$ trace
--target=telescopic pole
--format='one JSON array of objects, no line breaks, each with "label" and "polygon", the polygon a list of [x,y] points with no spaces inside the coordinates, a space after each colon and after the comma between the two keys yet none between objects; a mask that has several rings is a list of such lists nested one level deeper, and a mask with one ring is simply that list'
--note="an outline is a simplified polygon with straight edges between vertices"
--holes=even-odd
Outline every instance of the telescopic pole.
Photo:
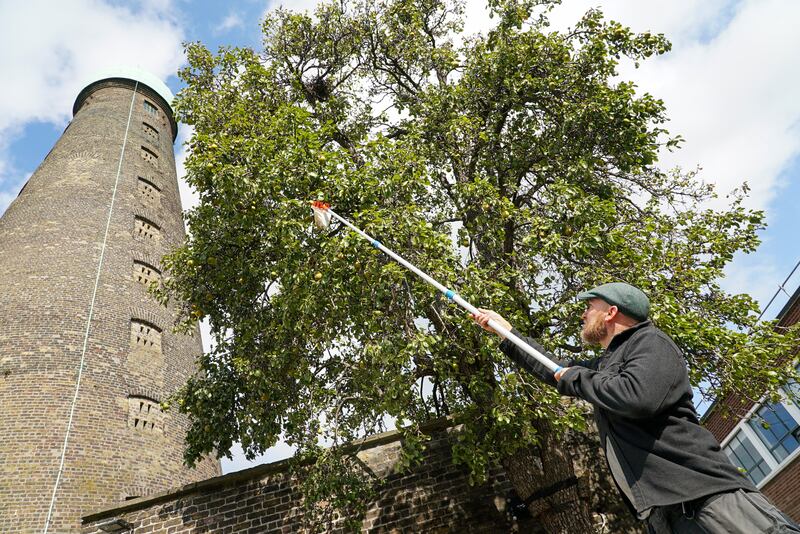
[{"label": "telescopic pole", "polygon": [[[452,301],[471,313],[477,315],[480,311],[452,290],[446,287],[385,246],[379,241],[370,236],[327,207],[325,210],[333,217],[352,230],[375,247],[380,250],[436,288]],[[488,320],[488,326],[507,339],[555,373],[563,368],[557,364],[492,319]]]}]

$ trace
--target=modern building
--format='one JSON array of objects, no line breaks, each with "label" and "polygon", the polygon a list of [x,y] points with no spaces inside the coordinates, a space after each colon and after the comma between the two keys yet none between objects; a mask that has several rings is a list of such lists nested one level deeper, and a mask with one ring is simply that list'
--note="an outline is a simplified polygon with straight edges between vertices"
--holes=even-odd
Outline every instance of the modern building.
[{"label": "modern building", "polygon": [[218,461],[206,458],[193,470],[182,464],[187,419],[174,411],[163,413],[158,404],[185,382],[201,349],[200,337],[173,334],[174,310],[153,300],[147,286],[160,282],[159,258],[185,238],[173,150],[177,127],[170,104],[173,95],[162,81],[140,71],[121,69],[97,76],[78,95],[73,108],[73,120],[0,220],[0,453],[0,532],[77,532],[81,516],[105,506],[221,474]]},{"label": "modern building", "polygon": [[[704,417],[703,423],[715,436],[732,462],[743,470],[748,478],[782,510],[796,521],[800,521],[800,408],[800,384],[792,383],[784,388],[782,401],[777,403],[753,402],[734,395],[713,405]],[[800,287],[777,316],[777,328],[789,327],[800,321]]]}]

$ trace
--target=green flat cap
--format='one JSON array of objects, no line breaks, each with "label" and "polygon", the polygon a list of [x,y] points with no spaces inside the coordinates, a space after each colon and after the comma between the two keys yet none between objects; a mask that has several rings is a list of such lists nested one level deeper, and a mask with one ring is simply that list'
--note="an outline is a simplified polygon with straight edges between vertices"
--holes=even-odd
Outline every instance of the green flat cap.
[{"label": "green flat cap", "polygon": [[629,284],[621,282],[614,282],[601,285],[587,291],[581,293],[577,295],[578,300],[588,300],[594,298],[599,298],[612,305],[617,306],[620,311],[633,318],[643,321],[648,318],[650,305],[648,297],[639,289]]}]

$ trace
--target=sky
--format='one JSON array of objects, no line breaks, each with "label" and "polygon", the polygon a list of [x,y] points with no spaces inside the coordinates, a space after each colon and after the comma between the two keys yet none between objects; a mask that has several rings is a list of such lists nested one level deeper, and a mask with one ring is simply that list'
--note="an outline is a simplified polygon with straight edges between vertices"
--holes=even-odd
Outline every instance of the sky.
[{"label": "sky", "polygon": [[[800,219],[797,212],[800,199],[800,63],[800,34],[795,27],[800,18],[800,2],[793,0],[682,0],[678,2],[642,2],[638,0],[566,0],[551,16],[555,30],[570,27],[588,8],[599,7],[607,17],[641,31],[664,33],[674,43],[670,54],[646,61],[637,69],[627,64],[621,66],[620,78],[635,81],[640,92],[649,92],[665,101],[670,119],[669,130],[685,138],[682,150],[662,156],[662,167],[701,168],[700,178],[716,185],[722,197],[746,181],[752,190],[747,206],[765,211],[769,227],[761,234],[762,244],[754,254],[737,256],[720,284],[729,292],[752,294],[763,306],[778,292],[765,317],[773,318],[800,284],[800,269],[779,289],[800,258]],[[70,119],[74,99],[96,72],[114,65],[128,65],[145,69],[164,80],[174,93],[182,88],[175,72],[184,65],[183,42],[200,41],[213,50],[222,45],[260,47],[260,23],[265,13],[281,4],[270,0],[195,1],[191,0],[24,0],[0,0],[0,71],[5,75],[0,87],[0,211],[1,215],[58,139]],[[482,0],[467,0],[466,33],[483,31],[492,25]],[[287,446],[280,445],[252,464],[237,453],[233,461],[223,460],[223,471],[229,472],[291,454]],[[179,178],[183,175],[184,143],[192,131],[181,126],[175,146]],[[284,1],[284,8],[296,10],[314,9],[314,0]],[[197,200],[191,190],[181,181],[181,193],[185,210]]]}]

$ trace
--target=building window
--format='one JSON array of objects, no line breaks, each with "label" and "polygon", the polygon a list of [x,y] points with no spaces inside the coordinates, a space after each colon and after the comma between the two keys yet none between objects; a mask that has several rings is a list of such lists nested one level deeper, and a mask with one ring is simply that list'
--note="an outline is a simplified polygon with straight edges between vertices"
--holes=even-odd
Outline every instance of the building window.
[{"label": "building window", "polygon": [[800,456],[800,407],[797,403],[800,396],[800,384],[793,381],[784,386],[785,397],[781,402],[756,406],[752,414],[740,422],[724,443],[723,449],[731,461],[747,474],[748,478],[759,487],[767,483],[783,469]]},{"label": "building window", "polygon": [[160,197],[161,191],[155,184],[143,177],[138,177],[137,189],[139,196],[143,203],[151,207],[157,208],[160,204]]},{"label": "building window", "polygon": [[151,125],[143,121],[143,129],[146,136],[151,142],[157,143],[159,139],[159,133],[157,129]]},{"label": "building window", "polygon": [[143,321],[133,319],[131,322],[131,350],[134,352],[147,352],[160,354],[162,349],[161,344],[161,330],[153,325]]},{"label": "building window", "polygon": [[769,465],[753,445],[747,436],[743,432],[739,431],[723,449],[726,454],[733,464],[740,468],[751,481],[756,485],[770,473],[771,469]]},{"label": "building window", "polygon": [[800,446],[798,441],[800,424],[791,416],[784,405],[779,403],[762,406],[748,423],[768,449],[777,462],[781,462]]},{"label": "building window", "polygon": [[138,261],[134,261],[133,267],[133,271],[134,280],[148,287],[152,284],[159,284],[161,280],[161,272],[157,269],[146,263]]},{"label": "building window", "polygon": [[142,158],[156,168],[158,167],[158,156],[154,152],[143,146],[141,148],[140,154]]},{"label": "building window", "polygon": [[144,218],[136,216],[135,219],[134,236],[146,240],[156,240],[160,239],[160,228],[155,224]]},{"label": "building window", "polygon": [[128,417],[128,426],[134,430],[142,432],[160,432],[162,428],[161,420],[162,412],[158,402],[149,398],[135,395],[131,395],[128,399],[129,408]]},{"label": "building window", "polygon": [[158,109],[155,105],[150,102],[146,100],[144,100],[143,105],[145,112],[150,115],[154,117],[158,117]]}]

